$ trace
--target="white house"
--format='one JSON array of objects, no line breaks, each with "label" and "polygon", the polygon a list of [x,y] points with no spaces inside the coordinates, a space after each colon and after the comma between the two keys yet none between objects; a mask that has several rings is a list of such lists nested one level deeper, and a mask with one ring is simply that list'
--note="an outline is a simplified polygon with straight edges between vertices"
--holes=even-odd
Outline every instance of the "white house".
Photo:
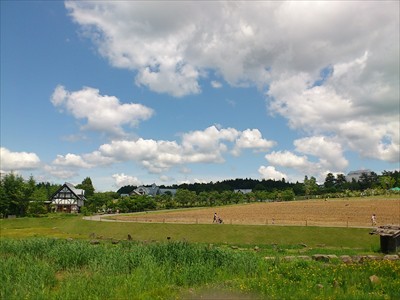
[{"label": "white house", "polygon": [[85,191],[82,189],[77,189],[71,184],[66,182],[63,186],[58,189],[56,193],[50,199],[51,203],[51,207],[57,212],[79,212],[84,205],[84,201],[86,201],[85,195]]}]

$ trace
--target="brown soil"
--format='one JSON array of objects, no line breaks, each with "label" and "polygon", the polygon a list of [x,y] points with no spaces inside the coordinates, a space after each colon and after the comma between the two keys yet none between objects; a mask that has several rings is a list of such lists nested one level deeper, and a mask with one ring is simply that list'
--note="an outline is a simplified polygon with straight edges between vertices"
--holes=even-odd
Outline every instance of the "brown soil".
[{"label": "brown soil", "polygon": [[400,224],[400,198],[396,199],[378,199],[374,198],[356,199],[349,198],[344,200],[315,200],[284,202],[257,203],[216,207],[212,208],[188,209],[126,215],[119,215],[111,217],[120,221],[147,222],[184,223],[193,223],[206,224],[212,223],[214,211],[223,219],[225,224],[247,224],[252,225],[261,224],[323,226],[371,226],[371,215],[374,213],[377,217],[377,225]]}]

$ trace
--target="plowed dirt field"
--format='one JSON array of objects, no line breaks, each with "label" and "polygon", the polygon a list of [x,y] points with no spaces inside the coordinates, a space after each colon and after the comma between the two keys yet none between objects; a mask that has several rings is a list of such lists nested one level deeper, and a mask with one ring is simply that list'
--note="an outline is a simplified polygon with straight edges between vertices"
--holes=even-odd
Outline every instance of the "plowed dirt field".
[{"label": "plowed dirt field", "polygon": [[277,202],[257,203],[206,208],[184,209],[131,214],[127,215],[114,215],[109,217],[117,221],[139,222],[178,223],[189,223],[208,224],[212,223],[214,211],[223,219],[225,224],[272,225],[328,226],[344,226],[367,227],[372,226],[371,221],[371,216],[374,212],[377,217],[377,225],[400,224],[400,198],[396,199],[375,199],[377,198],[354,199],[350,198],[345,200],[313,200],[286,202]]}]

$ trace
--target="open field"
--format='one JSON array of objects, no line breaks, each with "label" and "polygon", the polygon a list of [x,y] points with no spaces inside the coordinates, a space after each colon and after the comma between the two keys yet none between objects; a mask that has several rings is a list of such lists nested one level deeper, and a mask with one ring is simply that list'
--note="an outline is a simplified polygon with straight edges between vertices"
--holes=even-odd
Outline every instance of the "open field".
[{"label": "open field", "polygon": [[116,215],[108,218],[121,221],[144,222],[175,223],[190,223],[207,224],[212,223],[214,211],[223,219],[225,224],[268,225],[276,224],[285,225],[290,225],[360,227],[366,227],[371,226],[371,216],[374,212],[377,216],[378,225],[395,224],[400,224],[400,198],[398,196],[389,198],[376,198],[372,197],[366,198],[332,199],[283,202],[254,203],[250,204],[225,206],[211,208],[176,210],[157,212],[132,214],[128,215]]},{"label": "open field", "polygon": [[276,226],[254,225],[227,225],[203,224],[142,223],[130,222],[98,222],[86,221],[79,217],[65,217],[61,215],[44,218],[26,218],[6,220],[0,220],[1,238],[19,239],[33,237],[50,237],[62,239],[72,238],[77,239],[89,239],[94,235],[96,239],[108,241],[112,239],[126,240],[129,234],[134,241],[150,241],[165,242],[169,236],[172,241],[186,241],[195,243],[237,245],[258,246],[276,244],[281,245],[291,245],[306,244],[310,247],[319,247],[324,244],[324,248],[351,249],[362,249],[364,253],[379,250],[379,237],[369,235],[370,228],[337,228],[308,226]]},{"label": "open field", "polygon": [[[347,264],[337,260],[327,263],[310,260],[285,260],[286,256],[322,254],[351,255],[377,255],[379,250],[379,236],[370,236],[370,215],[376,212],[379,224],[395,223],[400,209],[400,199],[369,199],[329,200],[250,204],[203,209],[193,209],[112,216],[126,221],[102,222],[87,221],[78,216],[63,214],[54,214],[41,218],[23,218],[0,220],[0,299],[235,299],[400,299],[400,261],[378,260]],[[214,211],[224,218],[225,225],[211,224]],[[352,218],[347,229],[347,220],[343,222],[342,217]],[[371,275],[378,277],[379,282],[371,282]],[[128,234],[132,237],[132,241],[127,240]],[[273,217],[276,224],[270,224]]]}]

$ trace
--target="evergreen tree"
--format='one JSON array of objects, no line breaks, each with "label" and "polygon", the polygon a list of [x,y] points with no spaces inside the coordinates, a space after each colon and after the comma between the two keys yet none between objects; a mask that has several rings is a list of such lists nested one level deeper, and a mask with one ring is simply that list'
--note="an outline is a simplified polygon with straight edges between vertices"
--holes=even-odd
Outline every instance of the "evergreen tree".
[{"label": "evergreen tree", "polygon": [[77,185],[76,188],[85,190],[85,197],[88,198],[92,197],[94,194],[95,190],[94,188],[91,180],[90,177],[86,177],[82,182],[82,183]]},{"label": "evergreen tree", "polygon": [[28,201],[25,197],[26,184],[25,184],[23,179],[21,175],[16,175],[12,172],[5,175],[0,182],[1,190],[0,209],[0,213],[5,216],[9,215],[13,215],[24,216],[26,212],[28,205]]}]

